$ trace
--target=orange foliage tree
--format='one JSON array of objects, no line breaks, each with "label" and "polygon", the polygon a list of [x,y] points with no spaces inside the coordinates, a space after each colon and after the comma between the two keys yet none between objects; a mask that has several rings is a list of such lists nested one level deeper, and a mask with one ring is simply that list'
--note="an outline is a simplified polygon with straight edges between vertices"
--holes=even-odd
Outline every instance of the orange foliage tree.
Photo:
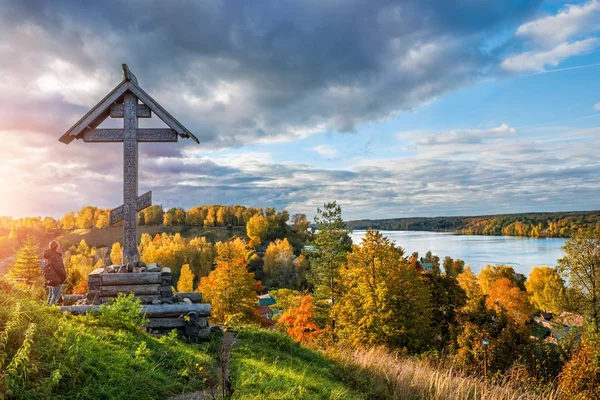
[{"label": "orange foliage tree", "polygon": [[519,289],[516,284],[507,278],[501,278],[492,284],[489,290],[489,294],[486,300],[486,304],[488,308],[498,310],[499,308],[503,308],[519,323],[524,324],[529,318],[531,311],[531,307],[528,301],[526,292]]},{"label": "orange foliage tree", "polygon": [[307,295],[302,298],[301,305],[297,308],[293,308],[284,313],[279,321],[279,323],[287,327],[287,332],[295,341],[304,343],[318,336],[319,332],[319,328],[316,323],[312,320],[315,314],[313,310],[314,309],[313,298],[311,295]]}]

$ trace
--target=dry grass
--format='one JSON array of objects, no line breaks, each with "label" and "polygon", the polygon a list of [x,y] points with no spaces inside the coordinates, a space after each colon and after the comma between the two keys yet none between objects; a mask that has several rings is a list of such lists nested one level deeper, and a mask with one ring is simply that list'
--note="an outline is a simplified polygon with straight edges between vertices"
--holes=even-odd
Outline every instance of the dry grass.
[{"label": "dry grass", "polygon": [[372,397],[398,399],[465,400],[477,399],[488,400],[554,400],[560,398],[557,392],[539,393],[533,393],[510,384],[509,379],[503,385],[496,385],[479,378],[467,376],[452,368],[433,367],[426,362],[411,358],[396,355],[382,348],[376,348],[368,350],[357,350],[341,355],[342,362],[350,368],[367,372],[373,392]]}]

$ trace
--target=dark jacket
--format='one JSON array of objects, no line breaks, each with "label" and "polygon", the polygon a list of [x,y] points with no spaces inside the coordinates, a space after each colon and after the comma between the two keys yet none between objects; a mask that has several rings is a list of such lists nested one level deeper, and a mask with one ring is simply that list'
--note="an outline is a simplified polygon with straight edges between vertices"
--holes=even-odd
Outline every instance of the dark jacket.
[{"label": "dark jacket", "polygon": [[52,249],[49,249],[45,251],[43,258],[47,260],[46,264],[44,266],[43,270],[47,285],[53,287],[62,284],[66,281],[67,275],[64,266],[62,258],[62,254]]}]

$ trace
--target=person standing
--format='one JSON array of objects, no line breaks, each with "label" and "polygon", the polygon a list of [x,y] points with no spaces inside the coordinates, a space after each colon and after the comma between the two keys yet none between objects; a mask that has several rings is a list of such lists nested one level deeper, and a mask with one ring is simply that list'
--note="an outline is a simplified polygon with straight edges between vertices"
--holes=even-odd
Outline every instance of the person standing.
[{"label": "person standing", "polygon": [[61,295],[62,285],[66,280],[67,276],[63,263],[62,254],[58,251],[60,246],[55,240],[49,243],[49,249],[45,251],[43,256],[46,262],[43,268],[43,272],[48,290],[47,305],[56,305]]}]

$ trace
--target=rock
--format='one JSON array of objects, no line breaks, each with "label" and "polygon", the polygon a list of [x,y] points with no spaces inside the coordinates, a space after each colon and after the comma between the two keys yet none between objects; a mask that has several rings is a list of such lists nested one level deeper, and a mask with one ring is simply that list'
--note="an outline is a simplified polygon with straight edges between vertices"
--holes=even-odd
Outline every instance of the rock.
[{"label": "rock", "polygon": [[148,272],[159,272],[161,271],[161,267],[156,263],[152,263],[148,265],[147,264],[147,268]]},{"label": "rock", "polygon": [[162,267],[164,268],[161,268],[160,272],[163,274],[171,274],[171,269],[167,267]]},{"label": "rock", "polygon": [[152,302],[153,305],[158,305],[162,304],[162,301],[159,299],[154,299]]},{"label": "rock", "polygon": [[127,267],[127,272],[131,273],[134,272],[135,264],[133,263],[128,263],[126,269]]},{"label": "rock", "polygon": [[192,300],[190,298],[186,297],[182,298],[183,303],[188,304],[193,304]]},{"label": "rock", "polygon": [[167,298],[165,298],[161,299],[161,303],[164,304],[174,304],[173,298],[171,297]]},{"label": "rock", "polygon": [[147,272],[147,267],[142,267],[141,269],[140,267],[140,272],[142,273]]},{"label": "rock", "polygon": [[140,269],[146,267],[146,263],[142,262],[144,261],[141,261],[141,260],[137,262],[135,266]]},{"label": "rock", "polygon": [[132,272],[135,273],[140,273],[140,271],[141,273],[140,268],[136,267],[134,267]]},{"label": "rock", "polygon": [[125,265],[124,265],[120,266],[120,267],[118,271],[118,273],[126,273],[127,271],[127,269]]}]

